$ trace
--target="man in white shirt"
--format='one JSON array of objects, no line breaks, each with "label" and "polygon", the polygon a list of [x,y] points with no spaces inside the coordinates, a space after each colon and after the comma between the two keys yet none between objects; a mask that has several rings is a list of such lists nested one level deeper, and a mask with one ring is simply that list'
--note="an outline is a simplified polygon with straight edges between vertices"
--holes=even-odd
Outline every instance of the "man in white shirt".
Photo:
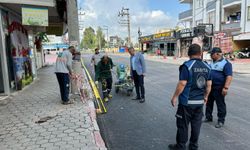
[{"label": "man in white shirt", "polygon": [[72,53],[76,52],[74,46],[70,46],[67,50],[64,50],[58,54],[55,66],[55,74],[56,74],[60,89],[62,104],[66,105],[67,104],[72,104],[72,101],[69,100],[69,90],[70,76],[72,73]]}]

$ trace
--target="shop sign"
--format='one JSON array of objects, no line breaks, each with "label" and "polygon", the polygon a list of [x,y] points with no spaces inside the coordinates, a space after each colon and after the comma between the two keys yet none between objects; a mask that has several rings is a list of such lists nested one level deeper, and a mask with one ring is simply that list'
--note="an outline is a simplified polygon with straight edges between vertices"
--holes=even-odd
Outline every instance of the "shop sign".
[{"label": "shop sign", "polygon": [[141,37],[141,42],[144,42],[153,40],[153,37],[151,36],[144,36],[146,37]]},{"label": "shop sign", "polygon": [[166,37],[171,37],[174,35],[172,33],[174,32],[165,32],[163,33],[154,34],[154,39],[158,39]]},{"label": "shop sign", "polygon": [[179,34],[180,38],[182,38],[192,37],[192,35],[193,31],[190,29],[184,29],[180,31],[180,36]]},{"label": "shop sign", "polygon": [[23,25],[38,26],[48,26],[48,8],[42,8],[26,7],[22,7],[22,23]]}]

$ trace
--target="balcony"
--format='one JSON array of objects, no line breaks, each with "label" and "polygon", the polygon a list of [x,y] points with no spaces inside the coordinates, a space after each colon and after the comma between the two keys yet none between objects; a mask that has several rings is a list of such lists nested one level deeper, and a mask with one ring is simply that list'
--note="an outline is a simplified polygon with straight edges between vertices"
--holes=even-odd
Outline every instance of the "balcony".
[{"label": "balcony", "polygon": [[207,3],[207,5],[206,10],[209,11],[215,9],[216,9],[216,0],[214,0]]},{"label": "balcony", "polygon": [[222,30],[240,30],[241,29],[240,22],[241,21],[236,21],[238,22],[223,23],[222,24]]},{"label": "balcony", "polygon": [[192,20],[193,12],[193,10],[191,9],[180,13],[179,16],[179,20]]},{"label": "balcony", "polygon": [[240,4],[242,0],[224,0],[223,2],[223,6],[228,5],[229,6],[237,4]]},{"label": "balcony", "polygon": [[180,3],[193,3],[193,0],[179,0]]}]

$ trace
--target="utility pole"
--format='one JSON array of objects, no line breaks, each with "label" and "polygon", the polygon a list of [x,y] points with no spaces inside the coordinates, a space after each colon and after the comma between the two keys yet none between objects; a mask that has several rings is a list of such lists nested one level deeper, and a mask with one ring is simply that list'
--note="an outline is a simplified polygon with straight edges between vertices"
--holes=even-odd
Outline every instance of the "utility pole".
[{"label": "utility pole", "polygon": [[121,25],[126,25],[128,29],[128,45],[130,46],[131,45],[131,41],[130,28],[130,19],[129,8],[124,8],[124,6],[120,12],[119,11],[118,17],[124,18],[122,17],[126,16],[128,18],[124,20],[120,20],[122,21],[118,23]]},{"label": "utility pole", "polygon": [[140,30],[140,26],[138,29],[138,42],[139,46],[138,44],[139,48],[139,51],[141,49],[142,51],[141,46],[141,38],[142,32]]}]

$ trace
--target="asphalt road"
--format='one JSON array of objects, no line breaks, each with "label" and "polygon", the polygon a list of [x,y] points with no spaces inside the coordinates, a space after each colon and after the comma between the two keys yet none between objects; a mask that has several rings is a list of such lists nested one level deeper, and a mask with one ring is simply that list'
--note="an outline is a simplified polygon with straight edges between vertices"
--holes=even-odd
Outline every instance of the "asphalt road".
[{"label": "asphalt road", "polygon": [[[168,144],[175,143],[176,129],[175,115],[176,109],[171,106],[170,99],[175,89],[178,78],[178,66],[176,65],[150,61],[146,61],[147,73],[145,78],[146,102],[141,104],[137,101],[130,100],[136,95],[129,97],[124,93],[115,94],[113,89],[113,99],[106,104],[108,110],[108,114],[100,115],[98,117],[98,123],[103,137],[108,148],[112,150],[162,150],[167,149]],[[244,75],[234,74],[234,79],[232,85],[229,90],[229,94],[226,99],[228,113],[227,114],[225,125],[222,129],[216,129],[214,126],[217,121],[207,124],[203,123],[200,136],[199,144],[200,150],[249,150],[250,148],[249,142],[250,136],[250,79],[250,75]],[[123,63],[127,64],[129,63],[129,59],[123,56],[112,56],[113,60],[115,64]],[[89,55],[84,55],[86,64],[89,66]],[[217,119],[216,114],[217,112],[215,107],[214,116],[214,120]],[[113,77],[115,82],[115,77]]]}]

